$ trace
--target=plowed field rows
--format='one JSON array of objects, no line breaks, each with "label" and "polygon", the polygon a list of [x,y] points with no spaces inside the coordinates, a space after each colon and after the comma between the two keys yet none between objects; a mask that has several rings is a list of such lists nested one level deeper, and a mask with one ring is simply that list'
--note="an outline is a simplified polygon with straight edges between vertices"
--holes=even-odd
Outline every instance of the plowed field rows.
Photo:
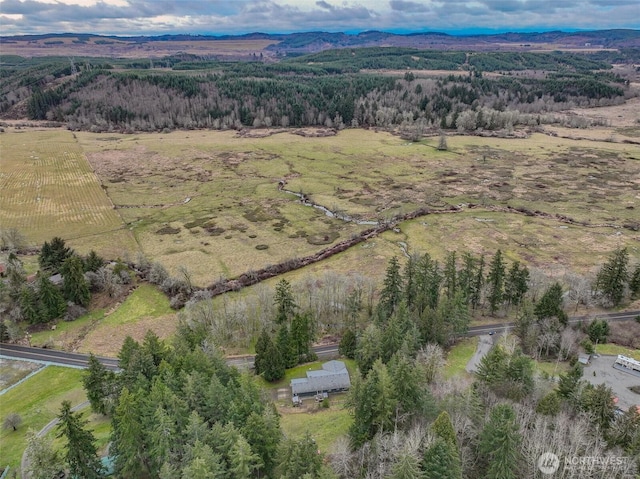
[{"label": "plowed field rows", "polygon": [[71,241],[116,232],[123,233],[124,225],[103,189],[71,132],[61,130],[31,131],[14,131],[0,135],[0,225],[5,228],[16,227],[32,242],[38,244],[55,236],[59,236]]}]

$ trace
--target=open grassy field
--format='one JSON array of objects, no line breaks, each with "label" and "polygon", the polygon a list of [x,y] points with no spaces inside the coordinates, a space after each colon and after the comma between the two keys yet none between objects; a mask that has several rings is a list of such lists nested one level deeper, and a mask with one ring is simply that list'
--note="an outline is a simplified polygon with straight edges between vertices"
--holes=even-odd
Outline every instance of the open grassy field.
[{"label": "open grassy field", "polygon": [[59,321],[55,330],[47,330],[32,334],[31,344],[35,346],[44,346],[68,350],[73,349],[82,352],[92,352],[97,355],[116,357],[124,340],[128,335],[141,342],[148,330],[153,330],[160,338],[165,338],[171,335],[175,329],[176,324],[175,313],[169,306],[169,299],[156,288],[148,284],[143,284],[131,292],[129,296],[121,303],[110,309],[96,309],[72,322]]},{"label": "open grassy field", "polygon": [[84,154],[71,132],[60,130],[23,130],[11,129],[1,135],[0,152],[0,224],[5,228],[13,227],[18,228],[30,242],[38,244],[59,235],[81,251],[87,251],[92,248],[103,253],[118,256],[125,250],[135,250],[136,245],[110,200],[101,187]]},{"label": "open grassy field", "polygon": [[307,432],[315,439],[319,450],[324,453],[331,452],[331,446],[340,436],[346,436],[352,421],[349,411],[345,409],[340,405],[334,405],[332,402],[329,409],[319,409],[313,412],[306,412],[302,410],[295,410],[290,413],[282,415],[280,420],[281,426],[286,436],[293,438],[302,438]]},{"label": "open grassy field", "polygon": [[0,468],[8,464],[13,471],[20,466],[20,460],[26,444],[26,434],[29,428],[39,430],[58,414],[62,400],[68,400],[74,405],[83,402],[86,398],[81,382],[82,370],[62,367],[49,366],[0,397],[0,415],[3,419],[8,413],[17,412],[22,418],[23,422],[17,431],[1,430],[0,435]]},{"label": "open grassy field", "polygon": [[473,356],[476,350],[478,341],[478,337],[473,337],[471,338],[466,338],[460,341],[447,353],[446,360],[446,365],[444,371],[445,378],[452,378],[461,375],[469,375],[466,371],[466,365]]},{"label": "open grassy field", "polygon": [[640,350],[627,348],[626,347],[611,343],[597,345],[596,352],[602,355],[623,355],[640,361]]},{"label": "open grassy field", "polygon": [[[461,244],[471,245],[479,252],[495,252],[495,245],[514,250],[513,257],[546,264],[552,261],[570,262],[591,248],[579,267],[593,267],[594,252],[603,256],[618,245],[637,243],[637,233],[621,227],[637,222],[637,203],[640,190],[640,152],[635,145],[597,141],[563,139],[536,133],[526,140],[454,136],[448,139],[449,151],[437,151],[435,138],[412,144],[390,134],[361,130],[345,130],[332,137],[311,138],[284,132],[260,138],[241,136],[234,132],[176,132],[164,134],[113,135],[77,134],[81,145],[127,224],[132,228],[145,253],[175,271],[180,264],[189,267],[198,285],[308,254],[354,234],[367,227],[325,216],[321,211],[301,204],[294,196],[278,190],[278,182],[286,179],[286,189],[307,194],[314,202],[361,219],[383,220],[427,205],[435,209],[446,205],[474,203],[480,206],[469,213],[426,217],[407,223],[405,236],[386,233],[379,241],[388,243],[380,255],[367,251],[368,259],[401,255],[400,240],[413,251],[452,248],[451,229]],[[489,208],[506,205],[568,216],[595,227],[569,226],[556,220],[489,212]],[[368,269],[356,261],[339,264],[339,271]],[[367,243],[356,248],[375,248]],[[487,236],[477,235],[479,227]]]}]

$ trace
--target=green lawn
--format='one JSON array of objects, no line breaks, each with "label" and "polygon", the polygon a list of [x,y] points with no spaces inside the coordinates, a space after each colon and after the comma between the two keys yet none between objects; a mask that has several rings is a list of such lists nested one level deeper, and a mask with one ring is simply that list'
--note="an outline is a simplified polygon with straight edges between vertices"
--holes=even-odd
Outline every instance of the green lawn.
[{"label": "green lawn", "polygon": [[473,356],[476,350],[478,340],[477,336],[472,338],[467,338],[460,341],[447,353],[446,364],[444,374],[445,378],[451,378],[460,375],[468,374],[465,369],[468,362]]},{"label": "green lawn", "polygon": [[599,344],[596,348],[596,352],[601,355],[623,355],[640,361],[640,350],[627,348],[616,344],[610,343],[605,344]]},{"label": "green lawn", "polygon": [[39,430],[58,414],[62,400],[69,400],[73,406],[86,400],[86,396],[81,384],[82,370],[55,366],[49,366],[44,369],[23,383],[9,391],[0,397],[0,417],[4,418],[10,413],[18,413],[22,418],[22,424],[17,431],[1,430],[0,435],[0,468],[8,464],[13,471],[18,468],[26,443],[26,434],[29,428]]},{"label": "green lawn", "polygon": [[542,361],[534,361],[535,372],[539,374],[545,373],[551,377],[560,375],[568,371],[569,367],[568,362]]},{"label": "green lawn", "polygon": [[116,326],[135,321],[140,318],[145,317],[156,317],[174,312],[170,307],[168,298],[159,289],[152,285],[148,284],[142,284],[133,292],[129,296],[119,308],[115,312],[108,316],[101,322],[101,326]]},{"label": "green lawn", "polygon": [[320,409],[314,412],[298,412],[282,415],[280,422],[284,433],[289,437],[302,437],[308,432],[316,441],[321,452],[329,452],[331,446],[339,437],[347,434],[352,419],[348,411],[341,406],[332,404],[329,409]]}]

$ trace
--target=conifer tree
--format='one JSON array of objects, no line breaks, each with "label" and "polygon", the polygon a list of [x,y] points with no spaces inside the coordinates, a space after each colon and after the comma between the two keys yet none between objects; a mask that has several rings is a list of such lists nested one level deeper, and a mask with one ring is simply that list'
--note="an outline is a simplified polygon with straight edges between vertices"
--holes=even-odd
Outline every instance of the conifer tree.
[{"label": "conifer tree", "polygon": [[458,281],[456,261],[456,252],[452,251],[447,254],[444,266],[443,274],[444,278],[444,285],[445,291],[447,298],[451,299],[456,294],[459,285]]},{"label": "conifer tree", "polygon": [[36,293],[31,285],[24,285],[20,292],[19,302],[23,318],[32,324],[43,322],[43,318],[42,311],[38,303],[38,298]]},{"label": "conifer tree", "polygon": [[91,271],[96,272],[102,267],[103,267],[105,263],[104,259],[97,255],[97,253],[93,250],[91,250],[84,260],[84,268],[85,272]]},{"label": "conifer tree", "polygon": [[80,413],[75,413],[71,411],[71,403],[68,401],[63,401],[58,418],[59,422],[57,426],[58,433],[57,437],[62,437],[66,440],[65,451],[65,459],[69,467],[70,472],[73,476],[85,479],[96,479],[104,477],[102,465],[98,455],[93,434],[85,428],[88,422],[82,419]]},{"label": "conifer tree", "polygon": [[422,469],[424,473],[423,479],[462,479],[462,473],[459,456],[457,450],[449,443],[442,438],[438,437],[434,443],[424,452],[422,463]]},{"label": "conifer tree", "polygon": [[286,279],[281,279],[277,284],[275,293],[274,302],[277,308],[276,321],[279,324],[288,323],[294,313],[297,306],[294,299],[290,283]]},{"label": "conifer tree", "polygon": [[484,255],[481,255],[476,271],[476,275],[473,289],[471,299],[471,304],[473,309],[476,310],[480,305],[482,297],[482,290],[485,283],[484,280],[484,272],[485,262]]},{"label": "conifer tree", "polygon": [[628,269],[629,257],[627,248],[618,249],[612,253],[607,262],[603,265],[598,274],[596,280],[596,289],[601,292],[606,300],[614,307],[618,306],[624,298],[625,288],[628,278]]},{"label": "conifer tree", "polygon": [[38,293],[41,309],[42,320],[46,322],[60,317],[64,315],[67,309],[67,304],[62,294],[54,284],[44,275],[39,273],[38,276]]},{"label": "conifer tree", "polygon": [[631,277],[629,281],[629,288],[632,298],[637,298],[640,294],[640,264],[637,264]]},{"label": "conifer tree", "polygon": [[289,332],[288,326],[286,323],[281,325],[278,331],[275,345],[279,353],[280,358],[282,359],[282,363],[285,369],[291,368],[298,364],[297,350]]},{"label": "conifer tree", "polygon": [[488,299],[491,313],[494,314],[501,306],[504,300],[505,266],[502,257],[502,252],[498,249],[490,265],[490,269],[486,281],[489,288]]},{"label": "conifer tree", "polygon": [[529,272],[528,268],[525,266],[521,266],[519,262],[515,261],[509,270],[505,283],[505,297],[507,302],[511,305],[519,305],[522,301],[525,295],[528,290]]},{"label": "conifer tree", "polygon": [[73,255],[65,260],[61,268],[63,279],[63,295],[67,300],[82,306],[88,306],[91,296],[88,284],[84,277],[84,266],[82,260],[79,256]]},{"label": "conifer tree", "polygon": [[397,257],[392,257],[389,262],[383,284],[383,288],[380,294],[379,309],[379,317],[384,323],[392,315],[402,298],[402,280],[399,263]]},{"label": "conifer tree", "polygon": [[562,325],[567,325],[568,318],[562,307],[563,299],[563,294],[561,286],[557,281],[550,286],[548,288],[540,299],[536,304],[534,308],[534,312],[538,320],[542,320],[546,318],[557,317]]},{"label": "conifer tree", "polygon": [[339,346],[339,354],[346,357],[350,359],[354,359],[355,358],[357,342],[357,338],[354,332],[350,329],[346,329],[343,333]]},{"label": "conifer tree", "polygon": [[40,268],[50,273],[55,273],[59,271],[65,261],[73,255],[73,250],[65,245],[65,241],[59,237],[55,237],[49,242],[45,242],[42,247],[39,257]]},{"label": "conifer tree", "polygon": [[521,438],[513,409],[509,405],[500,404],[491,411],[489,420],[485,425],[480,435],[479,442],[479,449],[480,457],[486,462],[485,473],[484,477],[488,479],[515,479],[519,477],[518,471],[520,459],[520,448]]},{"label": "conifer tree", "polygon": [[393,465],[391,469],[391,473],[388,479],[423,479],[423,476],[418,459],[411,454],[405,453],[400,456]]},{"label": "conifer tree", "polygon": [[94,412],[105,415],[111,412],[113,397],[115,390],[115,379],[113,373],[107,370],[103,364],[90,352],[88,363],[88,367],[85,371],[83,377],[83,385],[92,409]]}]

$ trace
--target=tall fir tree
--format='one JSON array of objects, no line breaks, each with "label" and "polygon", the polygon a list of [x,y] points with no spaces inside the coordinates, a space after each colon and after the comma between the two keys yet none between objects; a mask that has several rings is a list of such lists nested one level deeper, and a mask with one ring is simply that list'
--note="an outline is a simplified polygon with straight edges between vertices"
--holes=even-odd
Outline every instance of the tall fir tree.
[{"label": "tall fir tree", "polygon": [[64,315],[67,309],[67,304],[62,294],[56,286],[44,275],[39,273],[37,282],[42,318],[45,321],[49,321],[60,317]]},{"label": "tall fir tree", "polygon": [[596,280],[596,288],[612,306],[616,307],[623,301],[624,297],[626,284],[628,280],[628,270],[629,258],[628,249],[625,247],[617,250],[612,253],[607,261],[602,267],[598,273]]},{"label": "tall fir tree", "polygon": [[298,364],[299,357],[297,355],[297,350],[296,346],[292,340],[288,325],[285,323],[279,327],[276,339],[276,347],[282,360],[283,365],[285,369],[291,368]]},{"label": "tall fir tree", "polygon": [[444,285],[446,297],[450,299],[453,298],[457,291],[459,286],[456,259],[456,252],[452,251],[447,254],[445,261],[443,273],[444,281]]},{"label": "tall fir tree", "polygon": [[468,304],[471,304],[473,299],[475,287],[475,280],[478,261],[473,256],[470,252],[465,252],[462,257],[462,268],[459,273],[458,278],[459,288]]},{"label": "tall fir tree", "polygon": [[30,323],[35,324],[43,322],[43,315],[38,301],[38,297],[34,289],[31,285],[27,284],[22,287],[20,292],[19,303],[21,311],[22,317]]},{"label": "tall fir tree", "polygon": [[61,268],[63,279],[63,295],[67,300],[82,306],[88,306],[91,296],[88,284],[84,277],[84,265],[82,260],[78,255],[73,255],[65,260]]},{"label": "tall fir tree", "polygon": [[121,477],[129,478],[144,477],[149,474],[151,461],[148,455],[147,438],[147,431],[144,423],[145,415],[145,407],[144,400],[139,393],[134,394],[129,392],[128,388],[124,387],[121,392],[118,404],[115,409],[112,426],[110,455],[114,458],[114,464],[115,472]]},{"label": "tall fir tree", "polygon": [[112,411],[114,396],[116,392],[116,381],[113,373],[107,370],[103,364],[91,353],[88,362],[88,366],[83,375],[83,386],[85,390],[92,409],[95,412],[104,415],[110,414]]},{"label": "tall fir tree", "polygon": [[286,279],[282,279],[277,283],[275,292],[274,303],[277,308],[276,319],[276,323],[281,324],[289,322],[297,307],[293,295],[291,285]]},{"label": "tall fir tree", "polygon": [[495,314],[503,304],[504,298],[505,264],[502,258],[502,253],[500,249],[498,249],[490,265],[486,281],[489,289],[488,294],[488,300],[491,314]]},{"label": "tall fir tree", "polygon": [[94,436],[86,427],[88,421],[83,420],[80,413],[75,413],[71,411],[71,403],[68,401],[63,401],[58,418],[59,422],[57,426],[58,433],[57,437],[61,437],[65,439],[66,443],[65,448],[65,460],[69,467],[70,472],[73,476],[85,479],[98,479],[104,477],[104,473],[100,459],[97,453],[97,449]]},{"label": "tall fir tree", "polygon": [[449,443],[441,438],[437,438],[431,446],[425,450],[422,461],[422,469],[424,473],[423,479],[462,479],[462,473],[459,456],[457,450]]},{"label": "tall fir tree", "polygon": [[563,293],[561,285],[557,282],[555,282],[550,286],[549,286],[539,301],[535,304],[534,313],[539,321],[546,318],[557,317],[561,324],[566,325],[568,320],[567,314],[563,309]]},{"label": "tall fir tree", "polygon": [[525,295],[528,290],[529,272],[528,268],[525,266],[521,266],[519,262],[515,261],[510,268],[505,283],[505,298],[509,305],[518,306],[522,301]]},{"label": "tall fir tree", "polygon": [[54,273],[59,272],[64,262],[73,255],[73,250],[65,245],[65,241],[59,237],[55,237],[49,242],[45,242],[43,245],[38,259],[39,261],[40,268],[50,273]]},{"label": "tall fir tree", "polygon": [[390,259],[385,276],[378,306],[379,319],[384,323],[392,315],[402,298],[402,292],[403,288],[402,277],[400,273],[400,266],[397,257],[394,256]]},{"label": "tall fir tree", "polygon": [[471,299],[471,305],[473,310],[476,310],[481,305],[482,295],[482,291],[485,283],[484,276],[484,272],[485,262],[484,255],[481,255],[476,270],[476,275],[473,289]]},{"label": "tall fir tree", "polygon": [[483,477],[487,479],[517,479],[521,457],[520,456],[520,444],[522,440],[518,427],[513,409],[509,405],[501,404],[491,410],[490,416],[480,435],[478,448],[480,456],[485,463],[485,473]]}]

